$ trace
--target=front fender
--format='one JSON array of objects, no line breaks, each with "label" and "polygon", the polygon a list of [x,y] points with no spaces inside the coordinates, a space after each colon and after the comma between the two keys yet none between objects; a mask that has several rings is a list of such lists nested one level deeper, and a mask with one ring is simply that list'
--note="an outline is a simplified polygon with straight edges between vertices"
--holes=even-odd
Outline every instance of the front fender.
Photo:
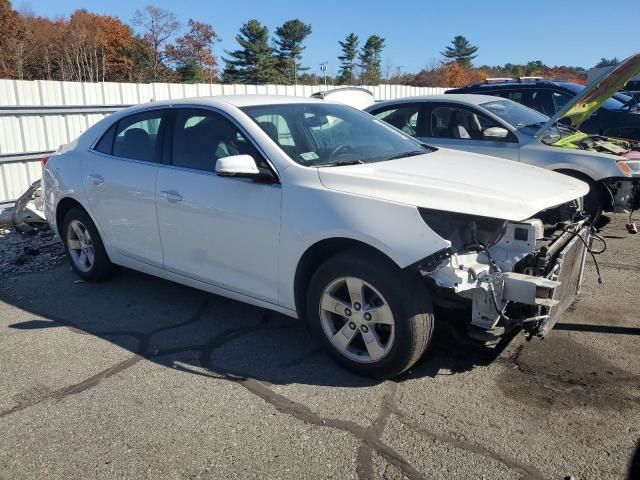
[{"label": "front fender", "polygon": [[614,155],[605,154],[580,150],[575,150],[559,147],[540,145],[536,145],[528,148],[523,148],[521,152],[521,161],[552,170],[570,170],[578,172],[588,177],[592,180],[597,181],[607,178],[620,176],[622,173],[616,162],[620,159]]},{"label": "front fender", "polygon": [[429,228],[422,219],[416,207],[382,200],[317,188],[301,188],[293,185],[283,189],[282,224],[280,247],[279,288],[281,305],[295,310],[294,289],[294,278],[299,263],[306,251],[318,242],[331,239],[348,239],[358,241],[379,251],[388,257],[402,269],[438,251],[450,246],[450,242],[442,238]]}]

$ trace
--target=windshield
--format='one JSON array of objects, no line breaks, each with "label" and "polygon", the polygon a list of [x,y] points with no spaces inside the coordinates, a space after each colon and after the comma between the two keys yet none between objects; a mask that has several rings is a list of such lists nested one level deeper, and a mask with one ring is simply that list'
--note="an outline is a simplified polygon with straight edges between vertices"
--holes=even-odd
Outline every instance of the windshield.
[{"label": "windshield", "polygon": [[527,135],[533,136],[541,126],[542,127],[550,118],[542,114],[517,102],[506,100],[496,100],[481,104],[482,107],[501,118],[503,120]]},{"label": "windshield", "polygon": [[277,104],[245,107],[241,109],[252,118],[282,149],[292,160],[301,165],[313,167],[365,163],[388,160],[426,153],[430,151],[415,140],[381,121],[368,114],[344,105],[325,103],[305,103],[301,104]]},{"label": "windshield", "polygon": [[[604,108],[610,110],[624,110],[625,105],[618,97],[617,93],[614,98],[610,98],[605,101],[600,108]],[[569,90],[570,90],[576,95],[580,94],[586,87],[582,85],[578,84],[570,83],[565,83],[561,85]]]}]

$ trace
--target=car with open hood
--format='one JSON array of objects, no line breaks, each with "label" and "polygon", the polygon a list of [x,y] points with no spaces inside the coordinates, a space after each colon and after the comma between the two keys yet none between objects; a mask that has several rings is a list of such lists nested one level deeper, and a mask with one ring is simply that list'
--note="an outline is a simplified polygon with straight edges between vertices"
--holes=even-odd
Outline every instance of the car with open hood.
[{"label": "car with open hood", "polygon": [[636,72],[634,67],[624,70],[625,74],[606,78],[574,98],[551,118],[512,100],[488,95],[464,94],[451,94],[406,98],[377,103],[366,108],[369,113],[425,143],[489,155],[538,166],[570,175],[590,184],[590,192],[584,203],[593,221],[597,220],[603,211],[630,212],[640,207],[640,143],[581,133],[576,127],[597,108],[603,97],[612,95],[620,81]]},{"label": "car with open hood", "polygon": [[589,187],[582,181],[532,166],[464,152],[428,147],[358,109],[322,100],[263,96],[236,96],[176,100],[146,104],[122,110],[97,123],[61,151],[48,158],[43,170],[43,195],[47,220],[62,240],[72,268],[85,281],[107,280],[116,264],[308,321],[313,332],[340,364],[360,374],[384,378],[400,374],[417,361],[429,345],[436,321],[455,324],[476,341],[492,344],[522,328],[532,335],[545,336],[579,291],[590,232],[579,204]]},{"label": "car with open hood", "polygon": [[[640,72],[640,54],[636,54],[613,68],[602,73],[588,86],[561,80],[545,80],[540,77],[524,77],[517,79],[489,79],[460,88],[448,90],[447,94],[479,94],[497,96],[515,101],[538,111],[550,117],[563,110],[568,103],[573,103],[574,112],[567,110],[564,118],[570,119],[571,125],[585,133],[631,140],[640,141],[640,106],[632,92],[619,92],[623,89],[634,91],[632,78]],[[588,114],[583,105],[585,100],[589,103]],[[583,102],[575,102],[576,97],[583,97]],[[575,115],[579,109],[580,115]]]}]

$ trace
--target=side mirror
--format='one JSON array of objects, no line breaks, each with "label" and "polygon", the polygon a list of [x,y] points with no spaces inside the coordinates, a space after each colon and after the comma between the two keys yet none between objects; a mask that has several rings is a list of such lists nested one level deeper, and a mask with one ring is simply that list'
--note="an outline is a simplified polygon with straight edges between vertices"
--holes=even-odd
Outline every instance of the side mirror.
[{"label": "side mirror", "polygon": [[489,139],[504,139],[508,136],[509,132],[507,129],[500,127],[491,127],[483,130],[483,137]]},{"label": "side mirror", "polygon": [[221,176],[229,176],[245,178],[255,178],[260,176],[260,172],[253,157],[249,155],[243,154],[224,157],[218,159],[215,166],[215,172]]}]

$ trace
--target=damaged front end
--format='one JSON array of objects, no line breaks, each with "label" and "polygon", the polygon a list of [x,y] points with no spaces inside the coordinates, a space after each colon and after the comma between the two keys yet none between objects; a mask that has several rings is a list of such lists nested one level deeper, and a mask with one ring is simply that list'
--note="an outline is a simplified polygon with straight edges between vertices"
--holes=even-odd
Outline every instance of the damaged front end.
[{"label": "damaged front end", "polygon": [[423,220],[437,233],[451,242],[451,247],[436,253],[412,266],[425,280],[436,298],[465,310],[468,336],[489,345],[496,344],[505,334],[517,328],[523,329],[533,336],[546,337],[561,315],[572,303],[579,292],[591,233],[582,210],[581,199],[539,213],[535,218],[517,222],[425,209],[419,209]]}]

